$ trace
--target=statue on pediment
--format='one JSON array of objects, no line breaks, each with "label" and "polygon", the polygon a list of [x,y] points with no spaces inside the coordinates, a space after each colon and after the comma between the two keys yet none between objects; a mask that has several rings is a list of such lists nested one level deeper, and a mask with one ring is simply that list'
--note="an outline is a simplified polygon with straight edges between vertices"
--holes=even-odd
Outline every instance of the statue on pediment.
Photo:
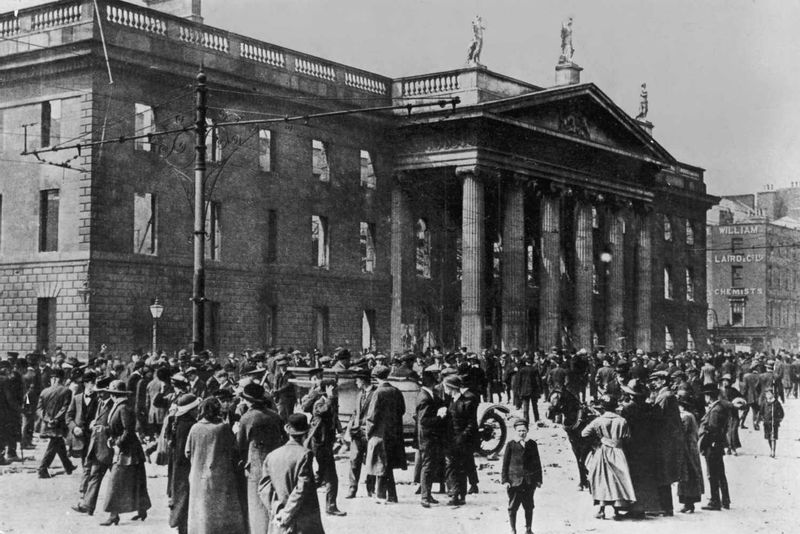
[{"label": "statue on pediment", "polygon": [[635,119],[639,120],[646,121],[649,108],[648,99],[648,94],[646,86],[646,82],[641,84],[640,101],[640,105],[639,112]]},{"label": "statue on pediment", "polygon": [[574,53],[574,49],[572,39],[573,31],[572,26],[573,22],[573,18],[570,16],[566,22],[562,22],[561,35],[561,55],[559,59],[559,64],[572,63]]},{"label": "statue on pediment", "polygon": [[483,25],[482,18],[477,14],[472,23],[473,36],[468,49],[467,63],[470,65],[476,66],[480,65],[480,55],[482,50],[483,44],[485,26]]}]

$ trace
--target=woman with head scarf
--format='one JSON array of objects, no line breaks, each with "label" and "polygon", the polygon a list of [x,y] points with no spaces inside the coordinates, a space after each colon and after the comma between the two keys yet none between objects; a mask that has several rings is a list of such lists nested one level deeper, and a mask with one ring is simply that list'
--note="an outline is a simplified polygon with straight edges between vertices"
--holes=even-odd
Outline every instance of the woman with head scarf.
[{"label": "woman with head scarf", "polygon": [[247,534],[247,526],[245,520],[247,513],[243,505],[247,496],[241,495],[244,488],[244,481],[235,439],[230,426],[221,419],[221,404],[217,398],[211,397],[204,400],[200,406],[200,419],[190,430],[186,441],[185,454],[191,464],[189,479],[188,531],[194,534]]},{"label": "woman with head scarf", "polygon": [[115,379],[109,386],[108,393],[113,397],[113,404],[108,415],[108,440],[115,447],[104,510],[110,513],[108,520],[100,524],[106,526],[119,524],[119,513],[137,512],[132,520],[144,520],[151,505],[147,489],[144,452],[135,431],[136,419],[133,408],[129,405],[127,388],[124,382]]}]

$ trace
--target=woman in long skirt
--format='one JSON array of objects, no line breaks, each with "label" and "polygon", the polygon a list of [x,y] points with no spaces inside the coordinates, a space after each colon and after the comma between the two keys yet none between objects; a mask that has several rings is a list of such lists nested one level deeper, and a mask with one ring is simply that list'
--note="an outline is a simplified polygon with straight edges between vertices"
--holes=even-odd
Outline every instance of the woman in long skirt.
[{"label": "woman in long skirt", "polygon": [[636,498],[625,453],[622,448],[624,443],[630,436],[628,425],[625,419],[616,413],[617,403],[616,398],[604,394],[601,398],[601,405],[604,412],[585,427],[581,436],[595,438],[600,444],[588,455],[586,462],[592,495],[598,508],[595,518],[605,519],[605,506],[610,505],[614,507],[616,520],[624,516],[619,515],[619,510],[629,508]]},{"label": "woman in long skirt", "polygon": [[136,433],[136,417],[127,397],[129,393],[124,382],[116,380],[109,385],[108,392],[113,398],[113,404],[108,417],[108,435],[114,446],[115,452],[112,464],[104,509],[109,513],[109,519],[100,525],[106,526],[119,524],[119,513],[138,512],[131,520],[144,520],[151,505],[147,489],[144,453]]},{"label": "woman in long skirt", "polygon": [[695,503],[700,502],[704,490],[703,475],[701,466],[698,442],[698,425],[692,410],[695,402],[687,390],[680,390],[676,395],[678,400],[681,419],[684,435],[684,460],[681,464],[681,471],[677,490],[679,501],[683,506],[680,511],[684,513],[693,513],[695,509]]}]

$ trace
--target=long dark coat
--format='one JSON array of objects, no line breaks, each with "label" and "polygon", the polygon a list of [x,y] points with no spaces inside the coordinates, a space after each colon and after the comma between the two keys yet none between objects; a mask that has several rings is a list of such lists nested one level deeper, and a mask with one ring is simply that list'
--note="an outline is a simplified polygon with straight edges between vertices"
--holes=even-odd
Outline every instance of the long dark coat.
[{"label": "long dark coat", "polygon": [[196,422],[196,415],[190,412],[175,419],[172,430],[170,456],[170,469],[167,492],[170,502],[170,509],[169,526],[176,529],[181,525],[186,525],[188,521],[189,507],[189,480],[191,464],[185,453],[186,442],[191,428]]},{"label": "long dark coat", "polygon": [[667,387],[657,393],[653,406],[654,419],[657,423],[654,427],[655,431],[654,438],[654,443],[657,451],[656,455],[655,476],[657,485],[662,486],[670,485],[680,479],[681,467],[684,458],[683,431],[677,399],[674,394]]},{"label": "long dark coat", "polygon": [[250,533],[265,533],[268,527],[269,519],[268,509],[264,506],[259,496],[259,485],[262,478],[262,466],[267,455],[285,442],[285,434],[281,417],[275,411],[253,406],[241,417],[237,434],[237,444],[240,458],[246,459],[245,469],[247,478],[247,503]]},{"label": "long dark coat", "polygon": [[133,410],[128,403],[128,399],[115,400],[108,417],[108,436],[113,442],[116,449],[110,474],[104,511],[115,513],[147,511],[151,506],[146,484],[146,473],[144,463],[145,458],[141,445],[135,432],[136,419]]},{"label": "long dark coat", "polygon": [[385,476],[387,471],[395,468],[406,469],[407,465],[403,435],[403,416],[405,412],[405,404],[403,396],[399,390],[388,382],[382,382],[373,393],[367,413],[366,434],[368,444],[366,464],[370,475]]},{"label": "long dark coat", "polygon": [[192,427],[187,438],[185,453],[191,464],[189,482],[190,486],[188,531],[192,534],[247,534],[247,527],[244,518],[239,479],[241,475],[238,466],[239,459],[234,436],[228,424],[223,422],[211,422],[203,418]]},{"label": "long dark coat", "polygon": [[649,404],[632,402],[623,406],[621,413],[628,423],[631,437],[624,443],[623,447],[628,463],[631,478],[635,492],[638,507],[647,512],[658,512],[663,511],[659,500],[655,474],[656,456],[657,452],[654,440],[656,433],[656,424],[653,417],[653,407]]},{"label": "long dark coat", "polygon": [[684,456],[685,460],[682,464],[681,473],[677,491],[678,495],[682,502],[688,503],[699,502],[704,490],[703,474],[700,459],[700,454],[698,444],[698,424],[693,414],[687,410],[680,413],[684,436]]},{"label": "long dark coat", "polygon": [[325,534],[321,519],[319,502],[316,489],[312,467],[313,461],[313,453],[291,438],[286,444],[268,454],[262,466],[263,475],[259,485],[259,496],[273,518],[278,511],[284,510],[288,515],[287,527],[279,526],[271,521],[269,527],[269,534]]}]

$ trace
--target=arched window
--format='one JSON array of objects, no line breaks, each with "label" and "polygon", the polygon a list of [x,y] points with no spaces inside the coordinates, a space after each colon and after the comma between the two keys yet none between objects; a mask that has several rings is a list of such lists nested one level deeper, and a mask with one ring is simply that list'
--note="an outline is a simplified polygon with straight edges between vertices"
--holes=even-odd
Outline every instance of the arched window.
[{"label": "arched window", "polygon": [[425,219],[419,218],[415,225],[416,247],[416,275],[425,278],[431,278],[431,263],[430,259],[431,251],[431,234]]}]

